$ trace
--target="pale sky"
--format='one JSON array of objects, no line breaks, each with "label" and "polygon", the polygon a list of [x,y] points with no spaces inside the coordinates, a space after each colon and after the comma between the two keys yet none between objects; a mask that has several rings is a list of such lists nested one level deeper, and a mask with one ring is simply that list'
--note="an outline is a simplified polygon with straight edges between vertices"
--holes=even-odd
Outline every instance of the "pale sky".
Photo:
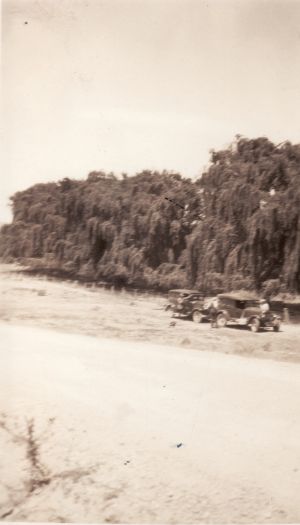
[{"label": "pale sky", "polygon": [[266,136],[276,143],[286,140],[300,143],[300,0],[3,0],[2,5],[2,71],[3,155],[1,183],[0,222],[11,220],[7,204],[9,195],[36,183],[57,180],[66,177],[82,179],[92,170],[134,173],[142,169],[175,170],[190,178],[199,175],[209,160],[209,149],[226,147],[238,133],[249,137]]}]

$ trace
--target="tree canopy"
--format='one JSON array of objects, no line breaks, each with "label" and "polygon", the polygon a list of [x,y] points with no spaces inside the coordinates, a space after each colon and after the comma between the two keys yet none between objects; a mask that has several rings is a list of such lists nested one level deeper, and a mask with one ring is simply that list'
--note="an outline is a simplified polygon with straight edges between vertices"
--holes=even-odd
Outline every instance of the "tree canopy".
[{"label": "tree canopy", "polygon": [[40,268],[63,270],[70,275],[97,281],[107,281],[119,285],[165,290],[169,288],[190,286],[210,292],[239,288],[300,293],[300,146],[286,142],[277,146],[264,137],[250,140],[240,136],[226,149],[218,152],[212,151],[209,169],[195,182],[176,173],[144,171],[132,177],[125,176],[120,179],[113,175],[95,171],[90,173],[86,180],[73,180],[66,178],[57,183],[39,184],[12,196],[13,222],[1,228],[0,255],[6,260],[16,259],[39,264]]}]

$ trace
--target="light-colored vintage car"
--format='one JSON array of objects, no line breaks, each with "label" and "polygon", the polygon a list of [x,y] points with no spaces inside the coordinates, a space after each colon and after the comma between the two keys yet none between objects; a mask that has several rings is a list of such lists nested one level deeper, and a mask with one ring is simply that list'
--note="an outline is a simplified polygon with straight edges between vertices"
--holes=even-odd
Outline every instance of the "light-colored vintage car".
[{"label": "light-colored vintage car", "polygon": [[218,294],[218,304],[217,323],[218,327],[223,327],[229,324],[234,324],[249,327],[253,332],[257,332],[261,329],[265,329],[272,328],[275,332],[279,331],[281,323],[281,317],[270,311],[263,313],[261,309],[261,300],[258,298],[254,298],[245,294],[245,296],[230,294]]}]

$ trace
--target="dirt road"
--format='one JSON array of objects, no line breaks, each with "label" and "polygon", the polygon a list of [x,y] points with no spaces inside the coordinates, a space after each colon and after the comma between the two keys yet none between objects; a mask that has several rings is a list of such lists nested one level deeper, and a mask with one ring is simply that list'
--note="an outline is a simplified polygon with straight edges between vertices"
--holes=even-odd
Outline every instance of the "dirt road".
[{"label": "dirt road", "polygon": [[[0,499],[1,519],[7,521],[124,523],[300,523],[300,368],[298,363],[279,361],[280,355],[275,352],[276,360],[226,354],[219,352],[218,343],[231,353],[246,335],[225,329],[215,334],[209,327],[186,322],[178,323],[171,332],[168,316],[160,308],[160,300],[94,292],[72,285],[10,276],[2,281],[2,297],[6,298],[0,329],[1,405],[0,430],[0,448],[2,455],[0,470]],[[262,345],[275,341],[275,335],[290,345],[299,327],[292,327],[290,332],[280,334],[248,334],[247,344],[262,335]],[[179,343],[184,335],[190,339],[189,347]],[[141,325],[131,324],[138,314]],[[113,316],[117,306],[122,315]],[[149,342],[164,337],[161,342]]]},{"label": "dirt road", "polygon": [[300,369],[298,365],[244,358],[148,344],[128,343],[85,336],[75,336],[35,328],[11,326],[3,323],[1,327],[1,387],[2,413],[1,449],[6,451],[1,470],[1,506],[3,518],[11,520],[146,523],[297,523],[300,518],[300,454],[299,447],[300,425]]}]

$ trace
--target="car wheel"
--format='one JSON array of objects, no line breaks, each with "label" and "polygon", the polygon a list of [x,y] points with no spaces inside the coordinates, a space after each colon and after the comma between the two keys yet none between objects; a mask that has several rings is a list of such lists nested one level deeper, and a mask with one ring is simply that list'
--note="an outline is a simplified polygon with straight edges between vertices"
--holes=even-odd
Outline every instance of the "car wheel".
[{"label": "car wheel", "polygon": [[280,326],[281,325],[277,324],[273,326],[274,333],[275,332],[279,332]]},{"label": "car wheel", "polygon": [[194,310],[196,311],[193,311],[192,316],[193,322],[198,323],[200,323],[202,321],[203,317],[202,313],[198,310]]},{"label": "car wheel", "polygon": [[250,324],[250,328],[253,333],[257,333],[258,332],[260,327],[260,323],[258,319],[256,317],[254,320],[253,318]]},{"label": "car wheel", "polygon": [[217,326],[221,328],[226,326],[227,322],[226,316],[224,314],[220,313],[219,315],[218,313],[217,320]]}]

